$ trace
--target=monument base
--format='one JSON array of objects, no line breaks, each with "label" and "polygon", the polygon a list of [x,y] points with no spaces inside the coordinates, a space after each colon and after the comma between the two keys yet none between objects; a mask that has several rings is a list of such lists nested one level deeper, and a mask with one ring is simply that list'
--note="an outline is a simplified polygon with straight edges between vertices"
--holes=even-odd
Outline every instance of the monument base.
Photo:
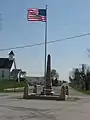
[{"label": "monument base", "polygon": [[48,95],[54,95],[54,92],[52,88],[50,89],[45,89],[44,87],[43,92],[41,92],[41,95],[45,95],[43,94]]}]

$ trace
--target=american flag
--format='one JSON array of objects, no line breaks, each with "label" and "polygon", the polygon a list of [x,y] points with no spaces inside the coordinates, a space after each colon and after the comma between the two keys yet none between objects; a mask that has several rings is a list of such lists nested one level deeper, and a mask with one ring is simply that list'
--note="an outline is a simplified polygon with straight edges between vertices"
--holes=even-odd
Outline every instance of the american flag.
[{"label": "american flag", "polygon": [[47,18],[46,13],[46,9],[41,9],[33,8],[29,8],[28,11],[27,17],[28,21],[39,21],[46,22],[46,16]]}]

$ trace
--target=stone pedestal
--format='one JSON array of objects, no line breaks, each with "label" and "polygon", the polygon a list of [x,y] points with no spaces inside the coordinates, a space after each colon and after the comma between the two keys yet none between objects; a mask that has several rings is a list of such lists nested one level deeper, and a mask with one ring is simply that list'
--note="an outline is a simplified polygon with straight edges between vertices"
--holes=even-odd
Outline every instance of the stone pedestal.
[{"label": "stone pedestal", "polygon": [[70,87],[66,86],[66,95],[70,96],[69,95],[69,88]]},{"label": "stone pedestal", "polygon": [[64,100],[65,100],[66,94],[65,87],[63,85],[60,92],[60,98]]},{"label": "stone pedestal", "polygon": [[26,98],[24,99],[28,98],[28,85],[26,84],[24,88],[24,93],[23,98]]},{"label": "stone pedestal", "polygon": [[34,86],[33,93],[37,93],[37,84],[35,82]]}]

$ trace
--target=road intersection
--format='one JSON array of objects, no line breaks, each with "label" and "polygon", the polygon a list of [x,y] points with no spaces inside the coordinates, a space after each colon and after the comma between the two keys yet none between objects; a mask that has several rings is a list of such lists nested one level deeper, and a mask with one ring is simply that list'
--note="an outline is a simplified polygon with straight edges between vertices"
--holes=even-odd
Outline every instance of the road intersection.
[{"label": "road intersection", "polygon": [[[70,96],[74,97],[76,96],[80,98],[80,100],[76,100],[58,101],[54,101],[36,100],[28,100],[20,99],[20,96],[23,96],[23,93],[0,93],[0,119],[3,120],[77,120],[86,120],[84,119],[90,120],[90,96],[86,95],[74,90],[75,89],[70,88]],[[55,87],[53,88],[56,94],[59,94],[60,90],[60,88],[59,87]]]}]

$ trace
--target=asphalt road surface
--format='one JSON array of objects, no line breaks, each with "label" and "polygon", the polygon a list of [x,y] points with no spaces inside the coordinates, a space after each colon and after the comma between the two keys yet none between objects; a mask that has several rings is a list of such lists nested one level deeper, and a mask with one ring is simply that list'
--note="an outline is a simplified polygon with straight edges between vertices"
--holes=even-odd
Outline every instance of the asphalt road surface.
[{"label": "asphalt road surface", "polygon": [[[89,96],[85,95],[70,88],[70,92],[71,96],[75,96],[82,97],[81,99],[76,101],[72,100],[68,101],[54,101],[36,100],[25,100],[18,98],[21,96],[23,96],[23,93],[0,93],[0,120],[86,120],[90,120],[90,100]],[[59,94],[60,89],[61,88],[57,87],[52,88],[55,90],[56,94]]]}]

